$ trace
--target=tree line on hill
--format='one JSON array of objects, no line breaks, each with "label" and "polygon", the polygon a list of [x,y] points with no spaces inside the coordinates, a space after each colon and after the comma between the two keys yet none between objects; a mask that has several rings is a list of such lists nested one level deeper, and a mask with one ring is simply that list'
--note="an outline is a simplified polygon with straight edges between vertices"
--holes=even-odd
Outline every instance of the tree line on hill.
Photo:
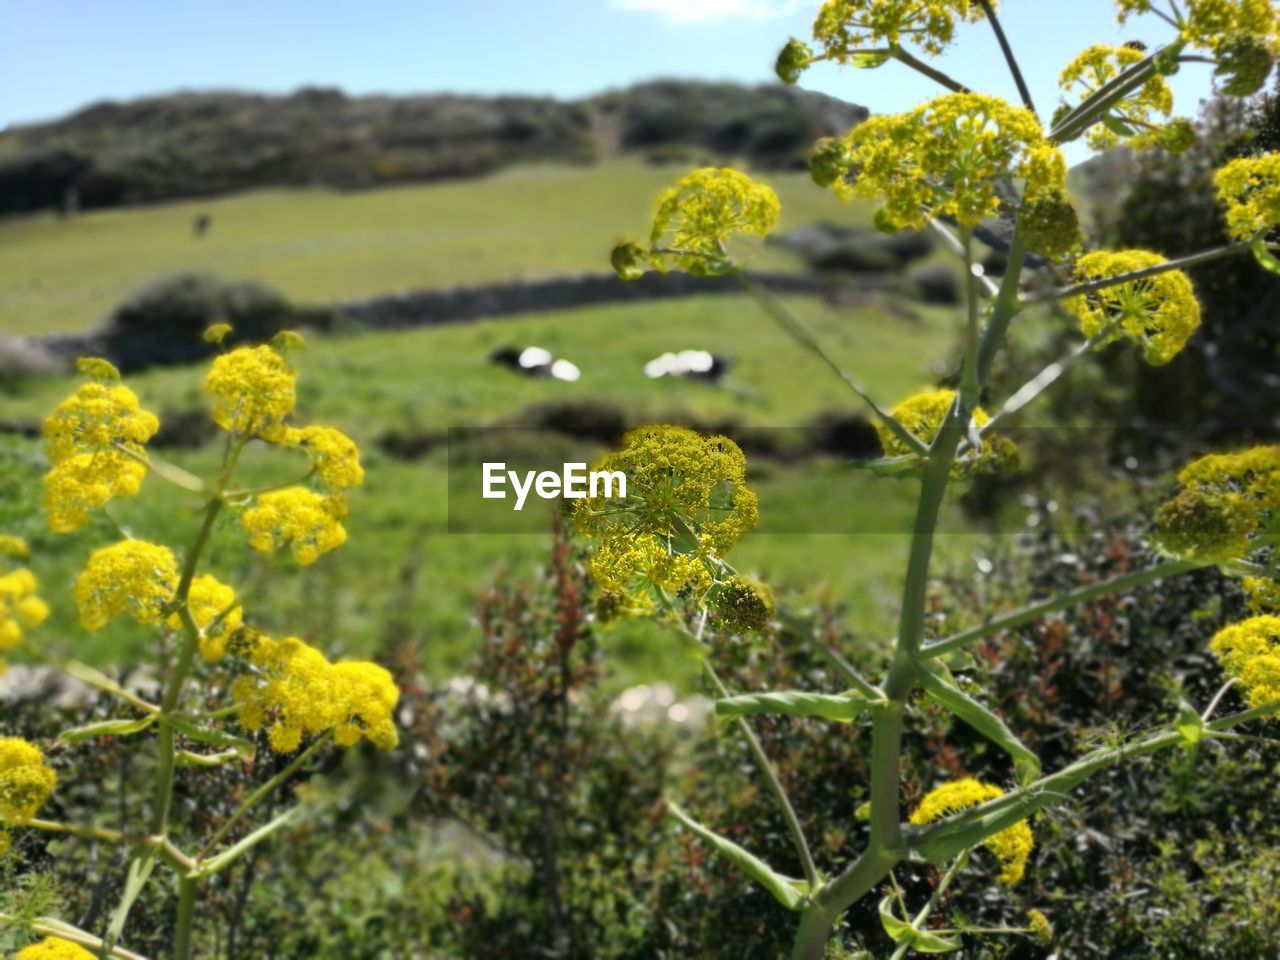
[{"label": "tree line on hill", "polygon": [[815,138],[848,129],[867,115],[865,108],[790,87],[658,81],[577,101],[515,96],[486,97],[453,95],[352,97],[335,89],[305,88],[286,96],[220,92],[184,92],[123,102],[99,102],[56,121],[15,126],[0,132],[0,214],[109,207],[217,194],[258,187],[315,186],[345,189],[481,175],[511,164],[546,161],[587,163],[616,151],[638,151],[656,161],[729,158],[760,168],[801,167]]}]

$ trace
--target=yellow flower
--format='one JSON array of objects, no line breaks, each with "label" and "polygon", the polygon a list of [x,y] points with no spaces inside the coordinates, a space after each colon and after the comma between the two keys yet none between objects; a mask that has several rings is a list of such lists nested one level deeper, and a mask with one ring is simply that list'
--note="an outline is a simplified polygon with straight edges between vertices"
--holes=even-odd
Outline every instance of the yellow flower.
[{"label": "yellow flower", "polygon": [[1037,909],[1029,909],[1028,914],[1028,923],[1033,937],[1040,946],[1047,947],[1053,944],[1054,934],[1053,928],[1047,916],[1041,911]]},{"label": "yellow flower", "polygon": [[673,266],[691,273],[701,275],[723,272],[729,265],[725,244],[734,233],[746,233],[764,236],[772,229],[780,213],[780,204],[773,189],[732,168],[702,168],[689,173],[661,196],[651,232],[649,258],[655,269],[664,271]]},{"label": "yellow flower", "polygon": [[[188,593],[187,606],[200,633],[199,648],[202,657],[211,662],[219,660],[224,656],[228,637],[243,624],[243,610],[237,603],[234,589],[210,575],[200,575],[193,578]],[[179,614],[173,613],[167,620],[168,626],[176,631],[183,627]]]},{"label": "yellow flower", "polygon": [[856,51],[868,47],[899,45],[904,39],[918,43],[929,54],[938,54],[952,42],[957,22],[977,22],[985,17],[980,5],[969,0],[826,0],[819,12],[813,28],[814,37],[824,48],[826,58],[843,63],[854,62]]},{"label": "yellow flower", "polygon": [[71,941],[56,937],[47,937],[41,941],[25,948],[17,953],[16,960],[95,960],[95,954]]},{"label": "yellow flower", "polygon": [[98,380],[82,385],[46,419],[43,429],[46,451],[53,469],[44,477],[44,503],[51,528],[57,532],[71,532],[87,523],[89,512],[116,497],[135,496],[146,473],[144,445],[156,432],[160,424],[155,416],[141,408],[137,396],[126,386],[112,382],[97,365],[81,361],[81,369],[99,376]]},{"label": "yellow flower", "polygon": [[1280,154],[1272,153],[1261,156],[1242,158],[1231,161],[1216,172],[1214,180],[1219,199],[1225,204],[1228,232],[1234,239],[1243,241],[1276,228],[1280,223]]},{"label": "yellow flower", "polygon": [[213,324],[205,330],[202,337],[205,342],[211,344],[221,344],[225,339],[229,335],[234,331],[230,324],[222,322]]},{"label": "yellow flower", "polygon": [[[1097,292],[1068,299],[1064,307],[1079,319],[1085,337],[1104,335],[1098,346],[1120,339],[1126,339],[1143,349],[1144,360],[1155,366],[1166,364],[1180,352],[1200,324],[1200,307],[1190,280],[1182,270],[1171,270],[1151,277],[1116,285]],[[1166,259],[1158,254],[1140,250],[1100,251],[1087,254],[1077,262],[1077,280],[1088,281],[1113,277],[1166,263]]]},{"label": "yellow flower", "polygon": [[590,497],[575,501],[573,515],[576,526],[585,535],[600,542],[589,564],[600,588],[629,598],[610,606],[619,610],[645,610],[651,605],[644,597],[654,593],[673,595],[687,589],[704,590],[713,584],[712,568],[758,520],[758,500],[746,486],[746,459],[736,444],[721,436],[705,437],[680,426],[660,425],[636,428],[625,435],[619,449],[601,458],[592,468],[597,471],[620,472],[626,477],[626,499]]},{"label": "yellow flower", "polygon": [[76,580],[75,594],[83,626],[90,631],[101,629],[113,617],[126,613],[144,625],[156,625],[161,623],[179,580],[178,560],[167,547],[136,540],[127,540],[96,550],[90,557],[85,569]]},{"label": "yellow flower", "polygon": [[[907,398],[891,410],[891,415],[911,433],[927,445],[932,443],[955,406],[956,392],[942,387],[920,392]],[[1001,437],[987,437],[981,450],[967,452],[958,457],[952,471],[956,477],[976,472],[1016,469],[1019,459],[1019,452],[1013,442]],[[906,456],[912,452],[884,422],[877,421],[875,425],[886,457]],[[973,423],[980,429],[990,422],[990,416],[980,406],[972,412]]]},{"label": "yellow flower", "polygon": [[[1280,29],[1280,19],[1271,0],[1186,0],[1181,34],[1183,39],[1193,45],[1216,51],[1240,37],[1255,37],[1273,51],[1277,45],[1277,34]],[[1119,19],[1122,24],[1132,15],[1151,12],[1153,0],[1117,0]]]},{"label": "yellow flower", "polygon": [[[1257,708],[1280,702],[1280,617],[1264,615],[1254,617],[1227,627],[1217,633],[1210,643],[1210,649],[1217,657],[1227,675],[1239,680],[1244,686],[1250,707]],[[1280,704],[1273,716],[1280,717]]]},{"label": "yellow flower", "polygon": [[285,434],[284,418],[293,410],[296,397],[296,374],[291,364],[278,352],[270,346],[238,348],[215,359],[205,382],[206,389],[214,399],[213,418],[221,429],[243,436],[256,436],[269,441],[279,441]]},{"label": "yellow flower", "polygon": [[51,795],[57,783],[56,773],[46,763],[40,749],[21,738],[0,738],[0,823],[21,824],[32,819]]},{"label": "yellow flower", "polygon": [[[1123,128],[1127,127],[1133,131],[1131,135],[1122,137],[1112,126],[1099,122],[1089,129],[1087,137],[1090,146],[1099,151],[1110,149],[1123,142],[1137,149],[1145,149],[1162,143],[1162,127],[1156,117],[1168,118],[1173,109],[1173,96],[1165,78],[1157,73],[1136,90],[1111,107],[1108,113]],[[1059,87],[1068,94],[1075,94],[1081,102],[1126,69],[1145,58],[1146,53],[1132,47],[1099,44],[1086,48],[1064,69],[1059,79]]]},{"label": "yellow flower", "polygon": [[1249,598],[1249,607],[1253,612],[1258,613],[1269,611],[1280,613],[1280,582],[1264,577],[1247,577],[1242,579],[1241,584]]},{"label": "yellow flower", "polygon": [[820,176],[845,200],[857,198],[883,201],[884,206],[877,214],[877,224],[886,228],[923,228],[929,215],[949,215],[967,229],[1000,209],[995,183],[1009,176],[1023,181],[1023,202],[1028,205],[1045,196],[1060,194],[1065,189],[1066,165],[1061,151],[1046,141],[1041,126],[1030,111],[991,96],[964,93],[944,95],[906,113],[868,118],[842,139],[827,145],[815,159],[824,165]]},{"label": "yellow flower", "polygon": [[388,672],[375,664],[363,662],[330,663],[321,652],[295,637],[278,640],[259,635],[247,657],[254,670],[239,677],[232,686],[232,697],[239,706],[239,722],[246,730],[255,731],[267,728],[269,744],[275,752],[288,753],[298,749],[304,736],[314,736],[331,730],[338,745],[351,747],[365,737],[380,749],[391,749],[399,742],[392,715],[400,694]]},{"label": "yellow flower", "polygon": [[21,560],[27,559],[30,555],[30,550],[26,541],[22,538],[17,536],[0,534],[0,556]]},{"label": "yellow flower", "polygon": [[311,426],[300,429],[287,430],[284,442],[288,445],[302,447],[311,459],[313,469],[326,490],[336,493],[363,483],[364,473],[359,461],[359,451],[355,443],[339,430],[320,426]]},{"label": "yellow flower", "polygon": [[[24,567],[0,574],[0,653],[11,651],[20,644],[27,631],[36,628],[46,620],[50,612],[47,604],[36,594],[38,583],[33,573]],[[4,672],[6,665],[4,659],[0,656],[0,675]],[[9,538],[18,542],[18,538]]]},{"label": "yellow flower", "polygon": [[[983,783],[971,777],[942,785],[929,792],[910,816],[910,823],[917,825],[924,825],[953,815],[1004,795],[1005,791],[996,786]],[[1014,885],[1022,878],[1034,844],[1032,832],[1027,821],[1023,820],[989,837],[981,843],[1003,864],[999,879],[1002,884]]]},{"label": "yellow flower", "polygon": [[242,519],[243,528],[250,536],[250,545],[263,553],[291,544],[294,558],[303,566],[313,564],[321,554],[341,546],[346,540],[346,530],[339,521],[345,514],[345,504],[338,495],[326,497],[304,487],[294,486],[260,495],[253,506],[245,510]]},{"label": "yellow flower", "polygon": [[[1268,527],[1280,503],[1280,444],[1250,448],[1236,453],[1208,455],[1190,463],[1180,471],[1177,478],[1183,489],[1175,498],[1160,508],[1156,515],[1156,538],[1162,549],[1173,555],[1190,559],[1223,560],[1241,559],[1253,549],[1256,540]],[[1265,590],[1250,590],[1256,596],[1266,596]]]}]

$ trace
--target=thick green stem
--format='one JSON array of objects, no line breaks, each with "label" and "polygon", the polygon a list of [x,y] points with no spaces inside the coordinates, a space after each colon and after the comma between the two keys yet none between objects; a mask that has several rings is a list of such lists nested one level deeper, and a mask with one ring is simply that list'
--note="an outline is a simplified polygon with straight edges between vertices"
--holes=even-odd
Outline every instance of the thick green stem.
[{"label": "thick green stem", "polygon": [[992,0],[978,0],[988,21],[992,28],[1024,105],[1033,115],[1037,112],[1029,89],[1008,39],[998,18]]},{"label": "thick green stem", "polygon": [[[1231,256],[1250,252],[1254,244],[1251,239],[1233,244],[1208,250],[1119,275],[1101,278],[1068,286],[1029,294],[1024,300],[1028,303],[1060,301],[1071,297],[1087,295],[1117,286],[1149,278],[1174,270],[1183,270]],[[1280,245],[1268,244],[1268,249],[1275,249]]]},{"label": "thick green stem", "polygon": [[179,899],[173,953],[176,958],[188,958],[191,954],[194,913],[198,883],[196,877],[184,876],[178,880]]},{"label": "thick green stem", "polygon": [[1019,287],[1022,269],[1026,253],[1025,239],[1020,223],[1011,237],[1006,272],[1000,286],[999,292],[991,308],[989,320],[978,347],[977,358],[977,377],[980,385],[987,382],[994,359],[1002,345],[1009,326],[1020,309]]},{"label": "thick green stem", "polygon": [[947,89],[957,93],[969,93],[969,89],[945,73],[920,60],[899,46],[894,45],[891,49],[891,56],[899,61],[938,83]]},{"label": "thick green stem", "polygon": [[901,858],[896,855],[876,848],[869,848],[849,868],[823,888],[804,911],[792,952],[792,960],[823,960],[831,931],[842,913],[852,904],[875,888],[889,873]]},{"label": "thick green stem", "polygon": [[935,658],[962,649],[986,637],[1033,621],[1048,614],[1069,608],[1095,598],[1121,592],[1159,579],[1178,575],[1208,565],[1185,561],[1168,560],[1148,568],[1128,573],[1079,588],[1059,596],[1036,602],[988,620],[983,623],[940,640],[925,644],[921,651],[922,657]]},{"label": "thick green stem", "polygon": [[[816,889],[820,882],[814,861],[797,814],[772,764],[746,718],[738,717],[734,722],[746,741],[757,765],[765,777],[771,791],[780,807],[804,874],[805,878],[811,889]],[[727,698],[730,694],[707,659],[703,659],[702,664],[707,678],[720,697]]]}]

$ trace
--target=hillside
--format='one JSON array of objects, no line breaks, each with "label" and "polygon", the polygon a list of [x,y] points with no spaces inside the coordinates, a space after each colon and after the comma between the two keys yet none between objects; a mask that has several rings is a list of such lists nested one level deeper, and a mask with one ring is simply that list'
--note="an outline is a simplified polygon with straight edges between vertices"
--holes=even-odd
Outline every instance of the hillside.
[{"label": "hillside", "polygon": [[757,87],[661,80],[575,102],[526,97],[482,97],[449,95],[352,97],[333,89],[306,88],[287,96],[218,92],[185,92],[121,103],[100,102],[56,121],[12,127],[0,133],[0,214],[63,208],[100,208],[220,194],[259,187],[320,186],[349,190],[389,184],[474,176],[519,163],[542,161],[588,162],[620,150],[640,150],[656,158],[731,157],[762,169],[800,166],[814,139],[859,123],[867,111],[824,96],[777,85]]}]

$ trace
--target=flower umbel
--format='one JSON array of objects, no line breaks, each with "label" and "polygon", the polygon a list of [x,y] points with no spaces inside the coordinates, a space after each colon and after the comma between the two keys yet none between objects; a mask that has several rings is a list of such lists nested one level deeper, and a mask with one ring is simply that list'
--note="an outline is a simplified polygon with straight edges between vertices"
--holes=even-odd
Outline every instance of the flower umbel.
[{"label": "flower umbel", "polygon": [[1226,560],[1243,559],[1255,546],[1270,526],[1280,505],[1280,445],[1269,445],[1227,454],[1211,454],[1188,464],[1177,475],[1183,491],[1158,511],[1156,517],[1157,539],[1161,547],[1171,554],[1191,559]]},{"label": "flower umbel", "polygon": [[[910,823],[923,826],[1002,796],[1006,793],[999,787],[970,778],[966,778],[937,787],[925,796],[910,817]],[[1027,821],[1022,820],[984,840],[982,845],[1001,861],[1002,867],[998,880],[1005,885],[1015,885],[1023,876],[1034,844],[1033,834]]]},{"label": "flower umbel", "polygon": [[268,728],[270,748],[282,754],[296,751],[304,737],[332,731],[337,744],[350,747],[365,737],[381,749],[392,749],[399,740],[391,715],[400,695],[388,672],[375,664],[363,662],[330,663],[321,652],[295,637],[277,640],[258,634],[245,656],[250,669],[233,683],[231,693],[239,708],[239,724],[250,731]]},{"label": "flower umbel", "polygon": [[1227,627],[1217,633],[1210,644],[1210,648],[1217,657],[1227,675],[1237,679],[1243,684],[1250,707],[1255,708],[1278,704],[1274,717],[1280,717],[1280,617],[1265,615],[1254,617]]},{"label": "flower umbel", "polygon": [[[38,583],[34,574],[24,566],[0,574],[0,675],[4,672],[6,665],[2,655],[16,648],[23,640],[26,632],[37,627],[46,620],[49,614],[49,607],[37,594]],[[23,555],[26,551],[26,544],[19,537],[1,537],[7,550],[0,550],[0,556],[6,553]]]},{"label": "flower umbel", "polygon": [[[1100,121],[1088,130],[1087,141],[1094,150],[1109,150],[1123,142],[1140,150],[1162,144],[1162,121],[1170,116],[1173,106],[1172,93],[1163,75],[1155,74],[1135,91],[1111,107],[1106,122]],[[1085,49],[1064,69],[1059,79],[1059,88],[1084,100],[1129,67],[1145,58],[1146,53],[1133,47],[1098,44]]]},{"label": "flower umbel", "polygon": [[272,346],[263,346],[238,348],[215,359],[205,382],[206,389],[214,399],[213,418],[221,429],[246,437],[256,436],[269,441],[278,441],[285,436],[284,420],[294,407],[296,395],[296,372],[286,358]]},{"label": "flower umbel", "polygon": [[170,548],[138,540],[126,540],[94,551],[75,585],[75,595],[83,626],[90,631],[99,630],[117,615],[128,614],[141,624],[154,625],[161,623],[179,581],[178,561]]},{"label": "flower umbel", "polygon": [[[1170,270],[1157,275],[1112,286],[1097,292],[1068,299],[1063,306],[1080,320],[1082,331],[1086,337],[1101,337],[1098,347],[1118,339],[1125,339],[1142,348],[1144,359],[1153,366],[1163,365],[1177,355],[1200,324],[1200,307],[1190,280],[1181,270]],[[1163,256],[1143,250],[1099,251],[1087,254],[1078,260],[1076,274],[1080,281],[1106,279],[1166,263]]]},{"label": "flower umbel", "polygon": [[33,818],[52,793],[57,783],[56,773],[46,763],[40,749],[22,738],[0,738],[0,823],[20,825]]},{"label": "flower umbel", "polygon": [[81,370],[97,378],[81,386],[46,419],[43,428],[46,452],[52,467],[44,479],[44,503],[50,527],[57,532],[71,532],[87,523],[90,512],[114,498],[135,496],[147,471],[144,446],[160,427],[156,417],[141,408],[137,395],[118,381],[119,375],[109,363],[92,358],[79,364]]},{"label": "flower umbel", "polygon": [[655,269],[664,271],[673,267],[698,275],[722,273],[731,266],[725,244],[734,234],[744,233],[764,236],[772,229],[780,213],[779,199],[771,188],[734,169],[724,167],[698,169],[685,176],[661,197],[651,232],[649,258]]},{"label": "flower umbel", "polygon": [[[199,633],[199,651],[205,659],[212,662],[221,659],[224,655],[228,638],[242,624],[243,612],[238,604],[234,589],[210,575],[199,575],[192,580],[187,597],[187,605]],[[181,629],[182,625],[179,615],[175,613],[168,618],[167,624],[174,630]]]},{"label": "flower umbel", "polygon": [[907,113],[869,118],[822,153],[824,177],[843,200],[858,198],[884,201],[876,222],[885,227],[923,229],[929,215],[948,215],[967,229],[997,212],[1000,205],[997,182],[1011,177],[1023,181],[1023,203],[1065,190],[1066,166],[1062,153],[1045,139],[1042,127],[1030,111],[988,95],[960,93],[941,96]]},{"label": "flower umbel", "polygon": [[62,938],[51,936],[24,948],[16,954],[16,960],[95,960],[95,954],[73,942]]},{"label": "flower umbel", "polygon": [[968,0],[827,0],[819,11],[813,27],[814,38],[823,48],[827,59],[843,63],[853,62],[859,51],[870,46],[897,46],[905,39],[918,43],[929,54],[939,54],[952,42],[957,22],[978,22],[985,16],[981,6]]},{"label": "flower umbel", "polygon": [[1216,172],[1214,182],[1220,201],[1225,204],[1228,232],[1234,239],[1243,241],[1280,227],[1280,154],[1272,153],[1261,156],[1242,158],[1230,161]]},{"label": "flower umbel", "polygon": [[304,566],[314,563],[320,555],[342,545],[348,536],[340,521],[346,514],[345,503],[338,495],[326,497],[304,487],[294,486],[260,495],[253,506],[245,510],[242,519],[243,528],[250,536],[250,545],[260,552],[272,552],[278,547],[290,545],[296,561]]}]

